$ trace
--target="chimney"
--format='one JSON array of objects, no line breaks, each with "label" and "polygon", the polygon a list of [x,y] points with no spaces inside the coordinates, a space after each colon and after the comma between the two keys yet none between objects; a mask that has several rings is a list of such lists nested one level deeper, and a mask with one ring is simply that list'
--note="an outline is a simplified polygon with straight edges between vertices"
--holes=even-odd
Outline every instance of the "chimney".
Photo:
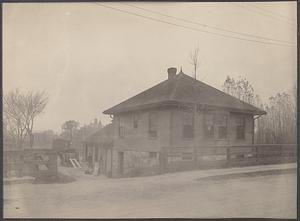
[{"label": "chimney", "polygon": [[168,79],[171,79],[175,77],[176,76],[177,68],[173,67],[171,67],[167,69],[168,75]]}]

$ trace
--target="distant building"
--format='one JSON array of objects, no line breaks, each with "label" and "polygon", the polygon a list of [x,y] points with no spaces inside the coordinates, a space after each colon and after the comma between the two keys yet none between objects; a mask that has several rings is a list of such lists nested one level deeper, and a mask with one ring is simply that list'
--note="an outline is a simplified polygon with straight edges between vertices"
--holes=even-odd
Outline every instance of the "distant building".
[{"label": "distant building", "polygon": [[266,114],[266,112],[212,87],[185,74],[181,71],[176,75],[176,68],[168,68],[168,79],[145,91],[103,112],[113,116],[113,149],[117,154],[114,158],[117,163],[116,173],[122,173],[126,172],[127,168],[132,167],[134,163],[143,165],[145,161],[146,163],[155,166],[159,160],[159,154],[164,148],[181,147],[187,147],[211,145],[239,145],[252,144],[254,139],[254,116]]}]

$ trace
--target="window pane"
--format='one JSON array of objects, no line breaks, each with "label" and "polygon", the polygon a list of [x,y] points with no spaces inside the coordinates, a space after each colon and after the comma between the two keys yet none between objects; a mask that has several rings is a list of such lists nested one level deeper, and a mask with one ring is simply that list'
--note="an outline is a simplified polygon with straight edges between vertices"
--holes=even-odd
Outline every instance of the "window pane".
[{"label": "window pane", "polygon": [[237,116],[236,121],[237,139],[245,139],[245,117],[241,115],[239,116]]},{"label": "window pane", "polygon": [[119,118],[119,126],[118,130],[119,134],[119,137],[122,138],[125,136],[125,127],[123,119],[120,117]]},{"label": "window pane", "polygon": [[157,158],[157,153],[155,152],[149,152],[149,157],[152,158]]},{"label": "window pane", "polygon": [[212,114],[206,114],[205,117],[204,129],[204,133],[205,137],[209,138],[213,138],[214,136],[214,115]]},{"label": "window pane", "polygon": [[215,122],[216,126],[218,129],[218,137],[219,139],[223,139],[227,137],[227,115],[223,114],[217,114],[219,115],[215,115]]},{"label": "window pane", "polygon": [[135,113],[133,115],[133,128],[138,128],[138,125],[139,115]]},{"label": "window pane", "polygon": [[245,139],[245,127],[243,126],[237,126],[237,139]]},{"label": "window pane", "polygon": [[158,114],[156,112],[152,112],[150,113],[149,114],[149,135],[152,137],[157,137],[157,128],[158,118]]},{"label": "window pane", "polygon": [[193,113],[187,112],[183,112],[183,137],[186,138],[193,138],[194,129],[193,126]]},{"label": "window pane", "polygon": [[193,125],[193,113],[188,112],[184,112],[183,115],[183,121],[184,125]]},{"label": "window pane", "polygon": [[223,139],[227,137],[227,126],[222,126],[218,127],[218,138]]}]

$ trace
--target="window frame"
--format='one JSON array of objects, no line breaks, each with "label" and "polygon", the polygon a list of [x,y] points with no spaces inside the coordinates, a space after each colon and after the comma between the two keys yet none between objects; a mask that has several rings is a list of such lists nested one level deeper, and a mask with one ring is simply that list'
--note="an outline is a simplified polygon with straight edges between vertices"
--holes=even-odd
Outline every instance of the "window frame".
[{"label": "window frame", "polygon": [[125,126],[123,122],[122,124],[122,120],[120,115],[118,118],[118,137],[123,139],[124,137],[125,139]]},{"label": "window frame", "polygon": [[[228,138],[228,132],[229,118],[229,114],[225,112],[207,111],[209,112],[204,113],[203,134],[204,139],[213,140],[227,140]],[[224,137],[220,137],[220,129],[221,127],[225,128],[225,135]],[[218,119],[219,117],[225,119],[223,124],[218,123]],[[212,127],[209,131],[208,128],[209,126],[213,126]]]},{"label": "window frame", "polygon": [[134,129],[138,129],[139,115],[139,113],[133,113],[132,117],[133,123],[133,127]]},{"label": "window frame", "polygon": [[[246,116],[241,114],[237,114],[239,115],[236,115],[235,123],[236,133],[236,140],[245,140],[246,138]],[[243,132],[241,138],[239,135],[239,127],[242,127],[243,128]],[[241,120],[242,118],[242,123],[237,122],[240,120]]]},{"label": "window frame", "polygon": [[[152,112],[149,112],[148,117],[148,134],[149,138],[151,138],[156,139],[158,136],[158,112],[154,111],[150,111]],[[152,116],[154,116],[154,120],[156,117],[156,121],[153,125],[152,118],[153,120]],[[152,130],[153,128],[154,125],[155,130]]]},{"label": "window frame", "polygon": [[[204,128],[203,135],[205,139],[215,139],[215,130],[214,119],[215,117],[214,113],[210,112],[206,112],[204,115],[204,121],[203,126]],[[212,117],[212,136],[210,131],[209,135],[208,132],[210,130],[207,130],[208,126],[207,128],[208,124],[207,123],[208,115],[211,115]]]},{"label": "window frame", "polygon": [[157,158],[158,154],[157,152],[149,152],[149,156],[147,157],[152,158]]},{"label": "window frame", "polygon": [[[214,121],[214,125],[216,129],[215,132],[216,133],[215,136],[218,136],[214,139],[222,140],[226,140],[228,137],[228,114],[222,113],[215,113]],[[225,127],[225,136],[224,137],[220,137],[220,129],[221,127]],[[223,117],[224,123],[225,121],[225,126],[223,124],[219,124],[218,120],[216,119],[219,117]]]},{"label": "window frame", "polygon": [[[183,111],[182,114],[182,135],[183,139],[193,139],[194,137],[194,130],[195,132],[194,125],[194,113],[189,111]],[[191,124],[187,124],[186,117],[188,114],[190,118],[191,116],[190,122],[191,120]],[[186,131],[187,127],[190,127],[191,134],[189,136],[185,136],[189,133]]]}]

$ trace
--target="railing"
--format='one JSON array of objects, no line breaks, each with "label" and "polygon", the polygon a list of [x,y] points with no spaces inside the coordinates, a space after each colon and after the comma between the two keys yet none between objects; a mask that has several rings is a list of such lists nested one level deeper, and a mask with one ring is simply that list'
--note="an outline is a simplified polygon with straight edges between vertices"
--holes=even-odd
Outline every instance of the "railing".
[{"label": "railing", "polygon": [[190,169],[191,167],[195,168],[218,167],[227,167],[242,166],[266,164],[270,164],[294,162],[297,162],[297,144],[258,144],[254,145],[240,145],[236,146],[232,145],[220,146],[208,146],[186,147],[164,147],[162,150],[160,163],[161,165],[161,172],[173,170]]}]

